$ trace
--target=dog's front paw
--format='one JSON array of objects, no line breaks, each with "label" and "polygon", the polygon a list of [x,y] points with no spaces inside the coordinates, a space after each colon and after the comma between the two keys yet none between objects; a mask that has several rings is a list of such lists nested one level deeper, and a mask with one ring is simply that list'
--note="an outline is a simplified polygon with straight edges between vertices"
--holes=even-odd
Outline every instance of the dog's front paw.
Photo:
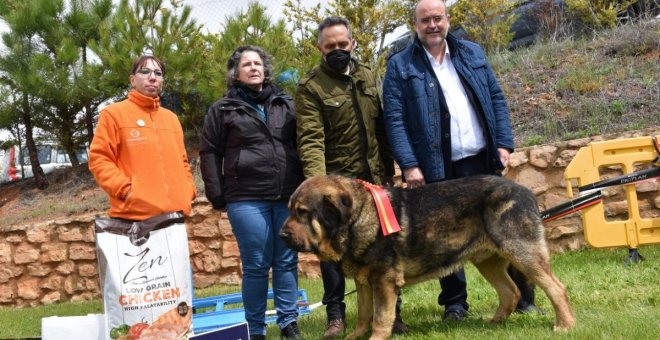
[{"label": "dog's front paw", "polygon": [[555,324],[553,327],[553,331],[558,332],[566,332],[570,330],[574,327],[574,321],[573,323],[561,324]]},{"label": "dog's front paw", "polygon": [[367,333],[368,329],[368,328],[364,327],[366,328],[360,327],[358,326],[355,330],[347,335],[345,339],[348,340],[352,340],[360,338],[362,336]]},{"label": "dog's front paw", "polygon": [[365,333],[359,333],[356,331],[354,331],[350,333],[344,338],[347,340],[353,340],[357,339],[363,335]]},{"label": "dog's front paw", "polygon": [[373,333],[369,339],[370,340],[385,340],[389,339],[389,334],[388,336],[384,336],[381,334],[379,334]]}]

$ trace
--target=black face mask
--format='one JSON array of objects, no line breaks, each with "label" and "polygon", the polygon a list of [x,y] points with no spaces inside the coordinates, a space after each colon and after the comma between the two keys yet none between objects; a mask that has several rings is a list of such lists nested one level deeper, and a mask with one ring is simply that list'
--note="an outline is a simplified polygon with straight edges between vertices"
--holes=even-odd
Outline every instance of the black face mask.
[{"label": "black face mask", "polygon": [[346,70],[351,58],[351,52],[341,49],[335,49],[327,54],[325,58],[327,63],[329,67],[338,72],[342,72]]}]

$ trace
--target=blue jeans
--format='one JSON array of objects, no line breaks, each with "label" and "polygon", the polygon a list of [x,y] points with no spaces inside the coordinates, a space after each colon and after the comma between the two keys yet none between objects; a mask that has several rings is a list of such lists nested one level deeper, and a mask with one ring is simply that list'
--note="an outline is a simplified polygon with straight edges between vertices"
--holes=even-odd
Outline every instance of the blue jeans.
[{"label": "blue jeans", "polygon": [[243,273],[242,288],[242,294],[245,316],[249,326],[250,335],[266,334],[265,314],[267,306],[267,295],[269,279],[269,271],[272,267],[272,284],[274,295],[274,303],[277,314],[277,322],[281,329],[296,320],[298,315],[296,306],[298,285],[297,269],[298,265],[298,253],[288,247],[278,235],[283,224],[288,215],[287,201],[281,200],[275,201],[257,200],[232,202],[227,204],[227,214],[239,247]]}]

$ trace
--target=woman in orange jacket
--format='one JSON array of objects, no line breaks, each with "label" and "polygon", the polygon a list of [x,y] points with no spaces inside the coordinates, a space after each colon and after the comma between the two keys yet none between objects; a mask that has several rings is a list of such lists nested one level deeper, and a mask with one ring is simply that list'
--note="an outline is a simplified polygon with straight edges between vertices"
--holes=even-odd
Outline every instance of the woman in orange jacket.
[{"label": "woman in orange jacket", "polygon": [[192,201],[196,194],[196,189],[190,169],[184,145],[182,127],[176,115],[171,111],[161,107],[159,95],[162,87],[165,70],[162,62],[156,56],[141,56],[134,62],[129,79],[132,88],[127,99],[107,106],[101,113],[92,143],[90,147],[89,168],[99,185],[109,195],[111,207],[107,214],[112,217],[140,221],[164,213],[182,211],[186,216],[190,213]]}]

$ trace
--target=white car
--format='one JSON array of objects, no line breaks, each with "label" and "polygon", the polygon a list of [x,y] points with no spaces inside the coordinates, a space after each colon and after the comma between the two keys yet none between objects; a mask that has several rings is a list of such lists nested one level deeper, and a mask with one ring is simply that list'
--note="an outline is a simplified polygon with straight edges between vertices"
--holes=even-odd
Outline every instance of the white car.
[{"label": "white car", "polygon": [[[30,165],[30,159],[26,147],[21,151],[18,146],[13,146],[9,148],[0,150],[0,183],[16,181],[22,178],[21,163],[23,167],[24,178],[33,177],[32,167]],[[61,147],[51,144],[37,145],[38,155],[38,159],[42,169],[46,174],[62,168],[71,167],[71,163],[68,155]],[[80,163],[86,163],[88,159],[88,151],[85,147],[77,152],[77,158]]]}]

